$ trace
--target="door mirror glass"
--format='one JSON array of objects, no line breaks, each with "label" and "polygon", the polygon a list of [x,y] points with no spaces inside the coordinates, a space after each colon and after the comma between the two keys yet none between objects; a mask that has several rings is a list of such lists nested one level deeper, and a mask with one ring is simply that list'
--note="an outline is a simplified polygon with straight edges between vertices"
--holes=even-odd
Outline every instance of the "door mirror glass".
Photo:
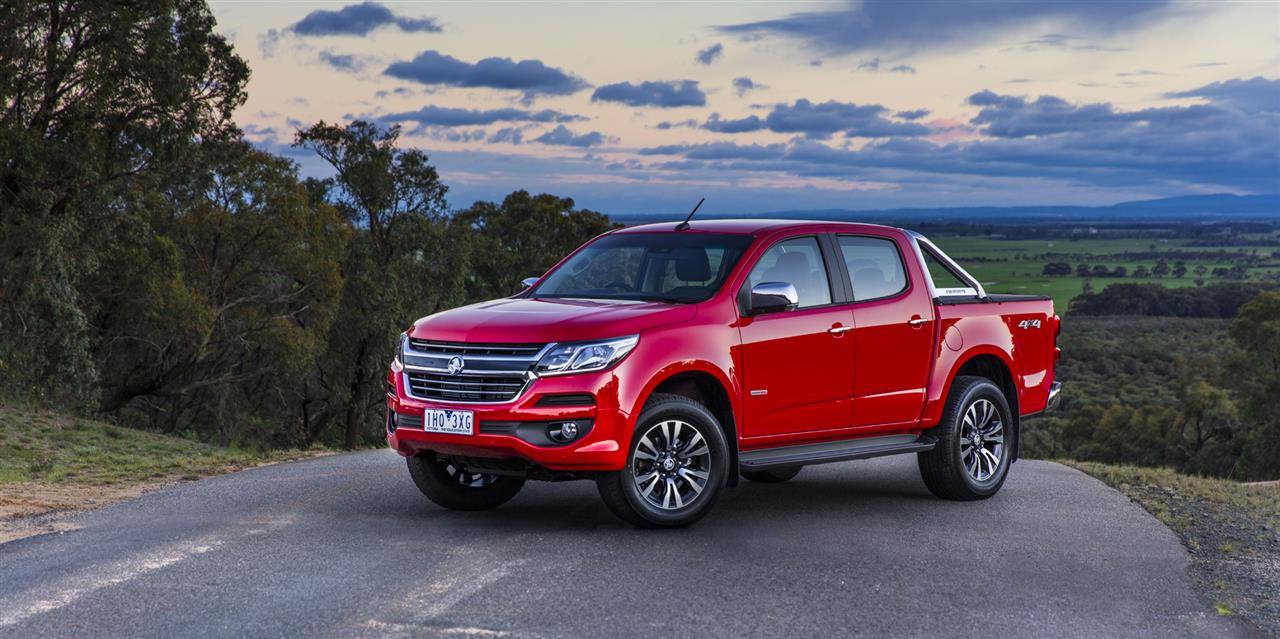
[{"label": "door mirror glass", "polygon": [[751,314],[760,314],[784,311],[795,308],[799,302],[799,296],[795,288],[792,284],[784,282],[761,282],[751,287],[750,310]]},{"label": "door mirror glass", "polygon": [[524,289],[526,289],[532,286],[538,282],[540,278],[536,277],[530,277],[522,280],[521,284]]}]

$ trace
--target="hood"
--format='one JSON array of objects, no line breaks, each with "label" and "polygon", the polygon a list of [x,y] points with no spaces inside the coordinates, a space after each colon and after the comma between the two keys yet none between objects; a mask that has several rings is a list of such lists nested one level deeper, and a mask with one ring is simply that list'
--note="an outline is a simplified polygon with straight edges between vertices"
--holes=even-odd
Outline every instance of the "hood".
[{"label": "hood", "polygon": [[615,337],[639,333],[649,328],[690,320],[696,315],[696,305],[618,300],[540,299],[517,298],[488,301],[442,312],[418,320],[409,333],[416,338],[449,341],[501,343],[543,343]]}]

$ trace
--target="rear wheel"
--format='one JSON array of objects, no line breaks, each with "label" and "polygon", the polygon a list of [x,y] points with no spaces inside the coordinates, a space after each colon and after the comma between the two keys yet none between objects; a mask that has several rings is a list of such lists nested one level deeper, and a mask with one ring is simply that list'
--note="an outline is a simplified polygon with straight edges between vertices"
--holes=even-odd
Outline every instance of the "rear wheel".
[{"label": "rear wheel", "polygon": [[749,471],[741,473],[742,477],[754,482],[767,483],[780,483],[788,481],[798,475],[802,467],[800,466],[758,471]]},{"label": "rear wheel", "polygon": [[726,480],[728,465],[728,448],[719,423],[705,406],[685,396],[654,395],[643,410],[630,446],[626,467],[621,471],[601,474],[597,480],[598,489],[607,506],[618,517],[635,525],[650,528],[684,526],[699,520],[712,508]]},{"label": "rear wheel", "polygon": [[997,493],[1005,481],[1010,463],[1013,422],[1008,404],[1000,388],[985,377],[960,376],[955,379],[945,407],[942,422],[930,433],[938,439],[934,450],[918,454],[918,463],[923,480],[930,491],[940,498],[967,501],[987,498]]},{"label": "rear wheel", "polygon": [[463,466],[447,458],[443,458],[430,451],[407,459],[409,470],[414,482],[423,494],[434,503],[448,509],[473,511],[490,509],[502,505],[514,497],[524,485],[524,479],[472,472]]}]

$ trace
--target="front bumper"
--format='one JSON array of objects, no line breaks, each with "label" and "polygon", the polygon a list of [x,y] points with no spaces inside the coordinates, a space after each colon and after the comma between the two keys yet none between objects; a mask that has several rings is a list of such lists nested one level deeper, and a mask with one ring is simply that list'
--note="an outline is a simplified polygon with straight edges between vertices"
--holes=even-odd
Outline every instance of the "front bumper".
[{"label": "front bumper", "polygon": [[1060,404],[1061,398],[1061,394],[1060,393],[1062,386],[1061,382],[1055,381],[1051,384],[1045,408],[1045,412],[1057,410]]},{"label": "front bumper", "polygon": [[[608,371],[534,379],[516,400],[502,404],[436,402],[408,397],[402,372],[393,370],[387,375],[387,439],[391,448],[406,457],[429,451],[462,457],[523,460],[553,471],[618,470],[625,466],[628,414],[618,405],[616,368]],[[476,424],[474,435],[459,435],[425,432],[421,427],[423,411],[428,408],[473,411]],[[559,446],[537,435],[543,425],[572,421],[585,431],[570,443]],[[548,395],[591,395],[595,401],[591,406],[547,406],[538,404]]]}]

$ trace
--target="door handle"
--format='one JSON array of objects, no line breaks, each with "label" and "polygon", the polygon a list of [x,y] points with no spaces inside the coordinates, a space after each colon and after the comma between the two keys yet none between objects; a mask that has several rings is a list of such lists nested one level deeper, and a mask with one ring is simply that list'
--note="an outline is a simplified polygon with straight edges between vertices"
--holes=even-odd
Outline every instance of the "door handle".
[{"label": "door handle", "polygon": [[916,317],[909,320],[907,323],[913,327],[919,327],[929,322],[929,319]]},{"label": "door handle", "polygon": [[855,326],[840,326],[828,329],[828,332],[834,335],[839,335],[849,331],[854,330]]}]

